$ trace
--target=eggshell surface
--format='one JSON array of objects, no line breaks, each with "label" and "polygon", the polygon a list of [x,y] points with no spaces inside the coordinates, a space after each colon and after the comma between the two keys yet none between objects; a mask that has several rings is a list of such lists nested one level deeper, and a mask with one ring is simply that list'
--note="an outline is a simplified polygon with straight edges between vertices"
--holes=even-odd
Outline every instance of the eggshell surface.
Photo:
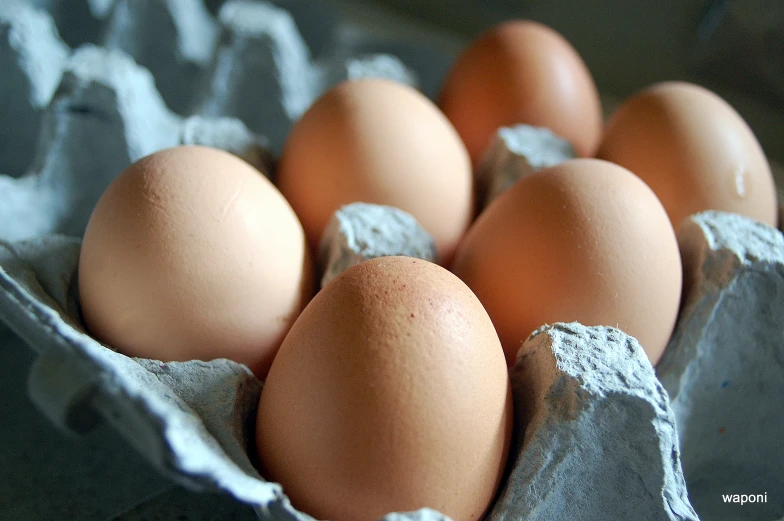
[{"label": "eggshell surface", "polygon": [[580,156],[593,156],[601,138],[602,126],[601,104],[595,83],[587,67],[571,44],[553,29],[533,21],[515,20],[499,24],[487,30],[464,50],[444,81],[438,104],[453,124],[468,148],[474,166],[478,165],[498,127],[522,124],[547,128],[570,142]]},{"label": "eggshell surface", "polygon": [[413,88],[387,80],[361,79],[341,83],[320,97],[294,127],[284,147],[277,171],[278,186],[301,219],[312,248],[316,248],[329,219],[341,206],[355,202],[363,202],[393,206],[412,214],[434,238],[440,258],[445,264],[449,262],[458,243],[473,217],[473,179],[467,151],[453,127],[433,103]]},{"label": "eggshell surface", "polygon": [[651,190],[628,170],[605,161],[590,159],[574,159],[534,173],[522,179],[491,203],[468,232],[455,257],[453,270],[477,295],[492,319],[504,347],[509,365],[513,364],[521,344],[534,330],[547,323],[578,321],[586,325],[603,325],[617,327],[637,338],[654,364],[658,361],[669,339],[677,318],[682,282],[681,263],[676,238],[663,207]]},{"label": "eggshell surface", "polygon": [[716,94],[700,86],[682,82],[665,82],[650,87],[633,96],[618,108],[608,123],[598,156],[630,169],[650,186],[662,202],[675,228],[688,216],[706,210],[717,210],[738,213],[774,226],[778,221],[776,193],[772,174],[764,153],[752,131],[735,110]]},{"label": "eggshell surface", "polygon": [[136,162],[117,177],[98,201],[85,232],[79,263],[79,290],[84,319],[90,332],[100,340],[128,355],[167,361],[226,358],[246,364],[258,377],[264,377],[284,336],[314,290],[313,267],[300,223],[283,197],[261,173],[234,155],[208,147],[184,146],[160,151]]},{"label": "eggshell surface", "polygon": [[319,519],[375,520],[390,512],[412,511],[424,507],[434,508],[457,521],[477,520],[485,513],[499,485],[509,449],[512,415],[511,389],[502,349],[490,319],[477,298],[457,277],[435,264],[408,257],[383,257],[357,264],[329,283],[307,306],[285,339],[262,390],[257,420],[257,448],[265,477],[280,483],[295,507]]}]

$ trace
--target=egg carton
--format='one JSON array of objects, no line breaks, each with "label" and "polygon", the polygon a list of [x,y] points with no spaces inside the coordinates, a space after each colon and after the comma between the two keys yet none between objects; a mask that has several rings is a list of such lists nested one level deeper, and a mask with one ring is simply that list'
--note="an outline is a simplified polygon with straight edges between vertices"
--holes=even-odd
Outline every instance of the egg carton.
[{"label": "egg carton", "polygon": [[[0,105],[0,303],[0,317],[39,354],[28,379],[28,395],[53,424],[69,432],[86,433],[102,421],[112,425],[161,472],[193,490],[221,490],[254,507],[261,519],[310,520],[290,504],[279,484],[265,482],[253,463],[255,414],[262,385],[244,366],[225,360],[166,363],[121,355],[89,337],[81,320],[76,280],[81,236],[94,203],[113,178],[132,162],[156,150],[188,142],[228,149],[272,176],[275,158],[293,122],[324,89],[346,77],[383,76],[419,86],[432,99],[451,60],[449,55],[416,43],[384,41],[326,5],[302,0],[205,2],[198,0],[6,0],[0,4],[0,98],[11,101]],[[673,337],[655,374],[637,341],[617,329],[564,323],[544,326],[530,337],[510,373],[515,400],[515,425],[509,465],[498,497],[487,514],[487,519],[697,520],[693,504],[706,520],[784,517],[784,417],[780,405],[784,387],[784,239],[779,231],[735,215],[707,212],[690,218],[679,232],[687,292]],[[336,216],[324,254],[336,260],[333,272],[369,256],[398,252],[421,256],[433,255],[432,244],[414,221],[392,209],[368,208]],[[534,157],[507,135],[494,145],[498,159],[484,176],[506,176],[509,163],[525,159],[530,168],[549,160],[549,151]],[[444,520],[440,513],[425,508],[417,512],[388,514],[385,520]],[[767,503],[723,504],[721,494],[752,495],[766,493]],[[556,153],[570,154],[556,143]]]}]

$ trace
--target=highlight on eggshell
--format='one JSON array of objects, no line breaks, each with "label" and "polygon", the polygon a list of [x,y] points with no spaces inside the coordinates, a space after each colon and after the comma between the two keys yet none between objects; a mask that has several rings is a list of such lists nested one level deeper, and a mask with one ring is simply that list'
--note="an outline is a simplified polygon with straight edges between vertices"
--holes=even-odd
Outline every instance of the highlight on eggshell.
[{"label": "highlight on eggshell", "polygon": [[522,342],[543,324],[578,321],[585,325],[603,325],[616,327],[637,338],[653,364],[659,360],[673,331],[680,302],[682,278],[681,263],[675,234],[664,209],[650,188],[631,172],[617,165],[597,159],[574,159],[527,175],[493,201],[478,218],[461,242],[452,269],[475,293],[490,315],[504,347],[508,364],[513,366]]},{"label": "highlight on eggshell", "polygon": [[288,329],[312,295],[314,287],[313,265],[302,228],[291,207],[267,178],[244,161],[224,151],[200,146],[181,146],[156,152],[132,164],[111,183],[96,205],[85,232],[79,263],[79,291],[84,320],[91,335],[126,355],[168,361],[227,359],[246,364],[258,378],[264,378]]},{"label": "highlight on eggshell", "polygon": [[649,185],[658,196],[676,229],[687,216],[706,210],[716,210],[737,213],[776,227],[778,220],[778,203],[774,180],[765,154],[751,129],[737,112],[721,97],[701,86],[683,82],[664,82],[645,88],[628,99],[611,115],[598,153],[599,157],[628,168]]},{"label": "highlight on eggshell", "polygon": [[301,220],[311,246],[315,250],[331,215],[342,206],[354,202],[361,202],[393,206],[411,214],[435,239],[440,261],[448,265],[460,239],[470,223],[474,209],[474,187],[470,160],[464,145],[451,123],[429,99],[409,86],[382,79],[360,79],[343,82],[322,95],[294,126],[286,142],[278,164],[277,183]]},{"label": "highlight on eggshell", "polygon": [[486,513],[500,485],[510,447],[512,420],[512,393],[503,350],[488,314],[471,290],[448,270],[427,261],[400,256],[375,258],[353,266],[327,284],[306,307],[283,342],[261,393],[257,417],[256,446],[264,477],[280,484],[294,507],[318,519],[365,521],[378,519],[390,512],[404,512],[426,507],[437,510],[457,521],[477,521]]},{"label": "highlight on eggshell", "polygon": [[481,160],[496,130],[500,127],[521,124],[547,128],[570,142],[580,156],[593,157],[601,138],[602,128],[601,103],[595,83],[587,67],[577,52],[566,39],[550,27],[528,20],[512,20],[493,26],[482,34],[463,51],[444,80],[438,104],[455,127],[466,145],[475,168]]}]

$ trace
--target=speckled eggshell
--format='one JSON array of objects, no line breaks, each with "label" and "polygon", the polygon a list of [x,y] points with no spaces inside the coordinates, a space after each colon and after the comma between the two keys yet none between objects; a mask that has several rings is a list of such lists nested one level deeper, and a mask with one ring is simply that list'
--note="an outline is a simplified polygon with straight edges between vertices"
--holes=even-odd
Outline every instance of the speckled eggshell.
[{"label": "speckled eggshell", "polygon": [[738,213],[775,227],[778,219],[776,193],[772,173],[764,153],[753,132],[737,112],[718,95],[700,86],[682,82],[665,82],[648,87],[621,104],[609,121],[597,156],[628,168],[646,182],[661,200],[675,228],[688,216],[706,210],[716,210]]},{"label": "speckled eggshell", "polygon": [[409,86],[382,79],[362,79],[343,82],[320,97],[294,127],[286,143],[278,167],[277,184],[300,218],[311,245],[315,249],[332,214],[342,206],[354,202],[361,202],[394,206],[411,214],[434,238],[441,261],[447,266],[459,241],[474,215],[473,180],[468,154],[455,129],[435,105],[422,94]]},{"label": "speckled eggshell", "polygon": [[300,222],[281,194],[259,171],[229,153],[207,147],[183,146],[157,152],[134,163],[114,180],[98,201],[86,229],[79,262],[79,290],[84,320],[90,333],[103,342],[127,355],[167,361],[225,358],[246,364],[259,377],[263,379],[284,336],[314,291],[312,262]]},{"label": "speckled eggshell", "polygon": [[521,124],[547,128],[570,142],[580,156],[590,157],[594,154],[601,138],[602,128],[601,104],[596,86],[589,70],[577,52],[566,39],[554,30],[537,22],[522,20],[514,20],[495,25],[482,34],[464,50],[444,81],[438,103],[465,142],[475,166],[480,162],[494,134],[499,127]]},{"label": "speckled eggshell", "polygon": [[509,447],[512,416],[510,385],[502,348],[490,320],[478,299],[457,277],[433,263],[408,257],[381,257],[353,266],[323,288],[300,315],[281,347],[261,394],[257,423],[257,448],[265,477],[280,483],[295,507],[319,519],[373,521],[390,512],[432,507],[458,521],[479,520],[490,504],[500,483]]},{"label": "speckled eggshell", "polygon": [[661,204],[650,189],[628,170],[608,162],[594,159],[574,159],[534,173],[519,181],[490,204],[468,232],[456,255],[453,270],[473,290],[487,310],[500,336],[509,364],[513,365],[522,341],[543,324],[578,321],[586,325],[603,325],[617,327],[637,338],[654,364],[659,360],[675,325],[682,286],[681,261],[675,234]]}]

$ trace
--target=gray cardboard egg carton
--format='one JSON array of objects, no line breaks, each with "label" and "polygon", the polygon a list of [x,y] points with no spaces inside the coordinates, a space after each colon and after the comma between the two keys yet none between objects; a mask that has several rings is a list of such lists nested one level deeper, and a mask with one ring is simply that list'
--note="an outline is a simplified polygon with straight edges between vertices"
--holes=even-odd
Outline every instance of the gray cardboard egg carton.
[{"label": "gray cardboard egg carton", "polygon": [[[432,97],[450,60],[430,49],[378,41],[322,4],[290,0],[276,4],[233,0],[219,10],[198,0],[4,0],[0,5],[0,177],[0,317],[39,353],[29,377],[28,394],[55,425],[72,432],[86,432],[100,422],[109,422],[156,467],[177,482],[196,490],[222,490],[255,507],[260,519],[311,519],[293,508],[278,485],[264,481],[254,467],[253,434],[256,406],[263,385],[243,366],[227,361],[168,363],[127,357],[95,342],[81,325],[75,276],[81,235],[94,203],[111,180],[132,161],[160,149],[182,143],[202,143],[230,150],[269,173],[290,125],[323,89],[345,77],[381,75],[416,84]],[[779,231],[736,216],[710,212],[692,217],[680,232],[688,291],[674,336],[655,375],[637,341],[617,329],[566,324],[545,326],[529,338],[512,374],[516,421],[507,477],[488,519],[697,520],[692,504],[708,519],[776,519],[784,514],[784,241]],[[412,219],[385,208],[353,209],[335,217],[330,242],[322,248],[339,270],[364,258],[396,251],[429,258],[433,243]],[[497,166],[485,175],[508,176],[516,141],[508,137],[496,144]],[[766,494],[769,502],[741,505],[722,504],[721,494]],[[414,513],[388,515],[387,519],[436,520],[444,516],[425,508]],[[527,158],[526,169],[548,159]],[[389,226],[375,226],[389,214]],[[394,49],[397,57],[377,53]]]}]

